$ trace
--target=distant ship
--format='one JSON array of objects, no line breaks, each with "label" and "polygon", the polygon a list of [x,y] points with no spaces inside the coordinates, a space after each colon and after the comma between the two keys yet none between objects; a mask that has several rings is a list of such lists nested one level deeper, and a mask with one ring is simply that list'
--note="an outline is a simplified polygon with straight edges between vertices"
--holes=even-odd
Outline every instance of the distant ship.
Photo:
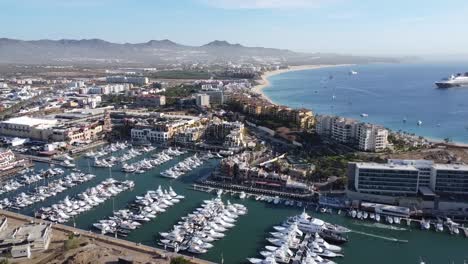
[{"label": "distant ship", "polygon": [[468,86],[468,72],[467,72],[463,74],[459,73],[455,75],[452,75],[448,78],[441,81],[435,82],[435,85],[439,88],[447,88],[464,86]]},{"label": "distant ship", "polygon": [[351,75],[356,75],[359,73],[356,71],[352,70],[348,73]]}]

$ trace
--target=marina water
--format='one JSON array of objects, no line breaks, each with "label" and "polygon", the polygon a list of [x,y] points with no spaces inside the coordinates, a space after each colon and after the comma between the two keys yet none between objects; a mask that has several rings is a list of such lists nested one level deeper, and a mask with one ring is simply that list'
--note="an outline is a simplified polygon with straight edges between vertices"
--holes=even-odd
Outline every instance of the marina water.
[{"label": "marina water", "polygon": [[[468,143],[468,87],[437,89],[434,82],[455,73],[468,72],[468,63],[460,64],[437,63],[439,64],[377,64],[337,67],[289,72],[273,76],[269,78],[271,85],[264,89],[264,93],[276,103],[293,107],[302,107],[309,108],[320,114],[333,114],[351,118],[360,119],[385,126],[394,130],[401,130],[435,139],[441,140],[448,138],[456,142]],[[355,70],[358,74],[350,74],[351,70]],[[422,126],[417,125],[418,120],[422,121]],[[366,118],[361,117],[361,114],[368,114]]]},{"label": "marina water", "polygon": [[[87,183],[73,187],[58,195],[19,211],[24,214],[31,215],[42,206],[48,206],[63,199],[68,195],[72,197],[90,187],[95,186],[105,179],[111,176],[118,180],[132,180],[136,183],[134,188],[123,192],[92,209],[77,216],[67,224],[86,230],[98,231],[92,228],[92,224],[111,215],[113,210],[123,209],[134,200],[137,195],[143,195],[148,189],[156,190],[159,184],[163,187],[172,186],[177,193],[187,197],[177,204],[131,233],[124,239],[156,247],[159,239],[159,232],[167,232],[184,216],[191,212],[201,204],[203,200],[213,198],[215,194],[191,190],[191,183],[196,179],[211,172],[219,161],[211,159],[202,166],[175,180],[160,177],[160,173],[192,154],[185,154],[142,174],[126,174],[121,171],[119,165],[112,168],[94,168],[88,165],[93,161],[83,158],[78,158],[76,162],[78,168],[84,172],[90,172],[98,176]],[[308,213],[323,220],[342,225],[360,233],[349,233],[349,241],[344,247],[344,258],[334,259],[339,263],[357,264],[375,262],[381,264],[408,263],[418,263],[420,257],[424,258],[427,263],[463,263],[463,259],[468,259],[468,239],[461,236],[452,236],[447,233],[437,233],[433,231],[421,231],[418,227],[409,228],[403,225],[399,226],[391,226],[369,222],[359,221],[335,214],[325,214],[317,213],[312,209],[307,209]],[[214,247],[200,257],[220,264],[222,255],[225,264],[246,263],[246,257],[259,257],[258,252],[264,248],[269,232],[273,231],[272,227],[279,224],[288,217],[301,213],[301,208],[270,204],[252,199],[240,200],[237,196],[223,195],[223,199],[244,204],[248,207],[248,213],[238,219],[236,226],[227,232],[225,238],[214,242]],[[23,187],[0,197],[13,197],[19,193],[31,190],[35,187],[46,184],[45,180]],[[151,155],[150,153],[134,159],[128,162],[140,160]],[[47,164],[37,164],[36,169],[47,168]],[[408,240],[407,243],[394,242],[391,239]],[[121,153],[113,153],[117,156]]]}]

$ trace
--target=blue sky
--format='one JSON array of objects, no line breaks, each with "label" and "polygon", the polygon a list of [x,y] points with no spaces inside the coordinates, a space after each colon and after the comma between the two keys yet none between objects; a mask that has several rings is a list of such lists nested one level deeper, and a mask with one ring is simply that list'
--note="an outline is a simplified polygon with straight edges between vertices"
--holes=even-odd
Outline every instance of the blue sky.
[{"label": "blue sky", "polygon": [[201,45],[215,39],[251,46],[286,48],[298,51],[383,55],[468,54],[468,1],[464,0],[321,0],[0,0],[0,37],[26,39],[99,38],[115,42],[145,42],[151,39],[168,39],[188,45]]}]

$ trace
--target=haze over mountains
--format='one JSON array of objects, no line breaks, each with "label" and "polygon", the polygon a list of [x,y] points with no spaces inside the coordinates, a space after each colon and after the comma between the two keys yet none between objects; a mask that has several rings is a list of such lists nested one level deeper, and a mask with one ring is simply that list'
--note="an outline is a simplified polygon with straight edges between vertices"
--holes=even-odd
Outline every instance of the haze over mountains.
[{"label": "haze over mountains", "polygon": [[153,40],[143,43],[128,43],[122,44],[114,43],[99,39],[90,39],[74,40],[70,39],[54,40],[40,40],[26,41],[14,39],[0,38],[0,63],[37,64],[93,64],[110,63],[131,64],[150,65],[180,63],[211,62],[222,61],[268,63],[279,62],[291,64],[322,64],[388,62],[397,62],[397,59],[346,55],[314,53],[304,53],[281,49],[258,47],[247,47],[240,44],[232,44],[226,41],[216,40],[201,46],[189,46],[176,43],[170,40]]}]

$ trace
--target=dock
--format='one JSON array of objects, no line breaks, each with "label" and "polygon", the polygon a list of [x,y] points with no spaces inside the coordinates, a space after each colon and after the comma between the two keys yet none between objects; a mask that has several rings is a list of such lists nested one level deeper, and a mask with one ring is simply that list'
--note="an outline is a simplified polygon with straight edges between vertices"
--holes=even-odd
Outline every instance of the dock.
[{"label": "dock", "polygon": [[199,264],[213,264],[215,263],[177,253],[167,251],[153,247],[117,238],[110,237],[105,235],[94,233],[91,231],[84,230],[65,225],[54,223],[44,220],[39,219],[24,215],[4,210],[0,210],[0,215],[20,221],[27,223],[41,223],[52,224],[52,229],[65,233],[79,235],[111,246],[115,246],[128,249],[134,251],[144,254],[147,254],[157,256],[161,258],[182,257],[188,260],[192,263]]},{"label": "dock", "polygon": [[282,198],[286,198],[296,200],[313,202],[315,198],[315,194],[313,193],[302,194],[285,192],[273,190],[263,189],[232,184],[226,184],[210,181],[203,181],[192,185],[193,189],[196,190],[205,191],[210,188],[215,189],[221,189],[232,193],[239,194],[243,192],[247,193],[245,194],[256,195],[277,196]]}]

